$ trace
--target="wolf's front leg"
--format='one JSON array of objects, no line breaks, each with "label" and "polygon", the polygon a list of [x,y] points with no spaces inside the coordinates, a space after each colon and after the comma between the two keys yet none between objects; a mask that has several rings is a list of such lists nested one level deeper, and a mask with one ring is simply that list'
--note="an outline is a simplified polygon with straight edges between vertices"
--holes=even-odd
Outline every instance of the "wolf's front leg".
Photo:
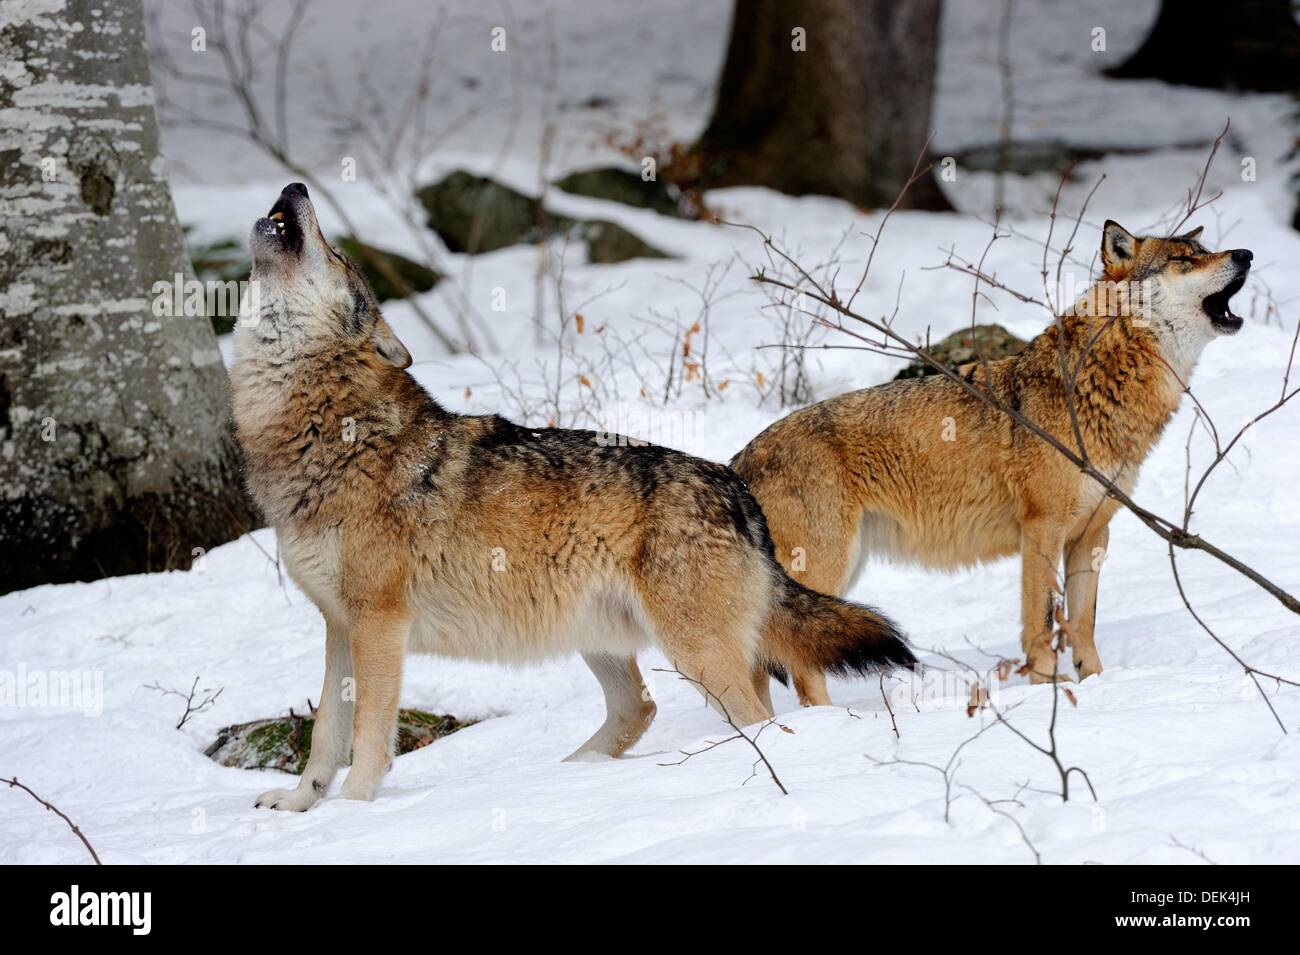
[{"label": "wolf's front leg", "polygon": [[353,726],[353,762],[340,794],[344,799],[372,800],[392,760],[403,662],[410,622],[406,614],[390,610],[361,616],[352,630],[350,640],[356,684],[356,708]]},{"label": "wolf's front leg", "polygon": [[1099,570],[1109,542],[1108,524],[1111,508],[1095,517],[1067,553],[1067,604],[1069,627],[1069,639],[1073,655],[1073,662],[1080,680],[1102,672],[1102,666],[1095,642],[1095,620]]},{"label": "wolf's front leg", "polygon": [[275,789],[262,794],[254,804],[258,807],[303,812],[323,797],[339,766],[346,763],[351,745],[353,710],[353,688],[344,684],[352,674],[352,664],[346,628],[326,618],[326,661],[324,681],[312,733],[312,741],[307,763],[298,786],[293,789]]},{"label": "wolf's front leg", "polygon": [[1057,666],[1057,653],[1052,644],[1055,621],[1054,616],[1057,597],[1060,590],[1058,573],[1062,556],[1064,535],[1059,522],[1051,519],[1041,519],[1024,523],[1022,530],[1022,608],[1021,642],[1031,683],[1043,683],[1062,678]]}]

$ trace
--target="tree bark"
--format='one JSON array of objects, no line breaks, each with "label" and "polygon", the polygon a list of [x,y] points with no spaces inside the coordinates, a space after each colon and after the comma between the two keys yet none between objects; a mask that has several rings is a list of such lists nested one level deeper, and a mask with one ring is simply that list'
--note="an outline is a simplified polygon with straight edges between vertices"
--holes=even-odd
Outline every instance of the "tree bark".
[{"label": "tree bark", "polygon": [[[796,195],[819,194],[841,197],[867,209],[891,205],[909,176],[929,136],[941,10],[940,0],[736,0],[728,51],[711,120],[696,146],[701,187],[758,184]],[[951,209],[931,175],[911,187],[901,208]],[[794,50],[797,27],[805,31],[806,51]]]},{"label": "tree bark", "polygon": [[187,566],[197,551],[229,540],[258,523],[244,492],[230,426],[225,372],[207,316],[155,317],[153,283],[192,275],[166,180],[145,51],[141,0],[19,0],[0,11],[0,328],[0,592],[46,583]]},{"label": "tree bark", "polygon": [[1291,8],[1291,0],[1239,0],[1231,5],[1214,0],[1163,0],[1155,23],[1141,47],[1122,64],[1107,71],[1114,78],[1155,78],[1169,83],[1210,88],[1284,92],[1300,90],[1300,31]]}]

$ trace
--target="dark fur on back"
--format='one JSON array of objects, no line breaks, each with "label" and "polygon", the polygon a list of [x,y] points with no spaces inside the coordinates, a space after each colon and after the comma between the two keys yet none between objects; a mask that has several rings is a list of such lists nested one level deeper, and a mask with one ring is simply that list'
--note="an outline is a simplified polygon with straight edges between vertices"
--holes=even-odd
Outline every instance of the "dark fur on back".
[{"label": "dark fur on back", "polygon": [[646,504],[652,506],[657,495],[669,488],[677,497],[685,486],[691,488],[690,501],[704,525],[730,527],[741,540],[773,557],[772,544],[762,512],[745,484],[730,468],[664,447],[602,432],[555,428],[525,428],[494,414],[480,419],[486,425],[481,436],[470,448],[472,464],[488,469],[507,463],[518,465],[537,478],[579,474],[593,493],[610,477],[617,477],[630,484]]},{"label": "dark fur on back", "polygon": [[482,418],[485,428],[470,454],[475,466],[489,472],[507,462],[516,463],[538,478],[580,473],[591,491],[597,490],[616,475],[631,483],[649,510],[654,511],[656,495],[668,493],[680,508],[683,489],[689,488],[690,518],[702,533],[707,528],[726,529],[763,556],[779,599],[764,635],[762,663],[769,674],[786,684],[788,667],[795,663],[842,675],[868,674],[897,667],[911,668],[917,663],[900,630],[886,617],[874,609],[813,591],[790,578],[778,561],[765,516],[747,485],[730,467],[700,459],[675,450],[606,433],[553,428],[529,429],[495,415]]}]

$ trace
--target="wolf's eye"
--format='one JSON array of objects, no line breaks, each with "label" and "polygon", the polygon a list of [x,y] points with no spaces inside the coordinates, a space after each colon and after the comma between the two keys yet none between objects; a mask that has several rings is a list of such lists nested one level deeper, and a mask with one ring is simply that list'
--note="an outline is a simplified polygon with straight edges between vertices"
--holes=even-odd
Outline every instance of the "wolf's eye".
[{"label": "wolf's eye", "polygon": [[1169,257],[1169,260],[1175,262],[1193,262],[1194,258],[1192,256],[1184,255],[1174,255]]}]

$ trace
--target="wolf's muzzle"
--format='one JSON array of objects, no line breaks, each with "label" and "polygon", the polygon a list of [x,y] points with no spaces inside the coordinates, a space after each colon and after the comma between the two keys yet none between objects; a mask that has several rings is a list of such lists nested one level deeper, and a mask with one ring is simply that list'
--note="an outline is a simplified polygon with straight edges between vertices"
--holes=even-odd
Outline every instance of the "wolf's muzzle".
[{"label": "wolf's muzzle", "polygon": [[262,248],[253,250],[273,253],[288,252],[297,255],[302,251],[303,237],[301,209],[304,203],[310,203],[306,185],[296,182],[286,186],[266,217],[258,218],[253,227],[254,243]]}]

